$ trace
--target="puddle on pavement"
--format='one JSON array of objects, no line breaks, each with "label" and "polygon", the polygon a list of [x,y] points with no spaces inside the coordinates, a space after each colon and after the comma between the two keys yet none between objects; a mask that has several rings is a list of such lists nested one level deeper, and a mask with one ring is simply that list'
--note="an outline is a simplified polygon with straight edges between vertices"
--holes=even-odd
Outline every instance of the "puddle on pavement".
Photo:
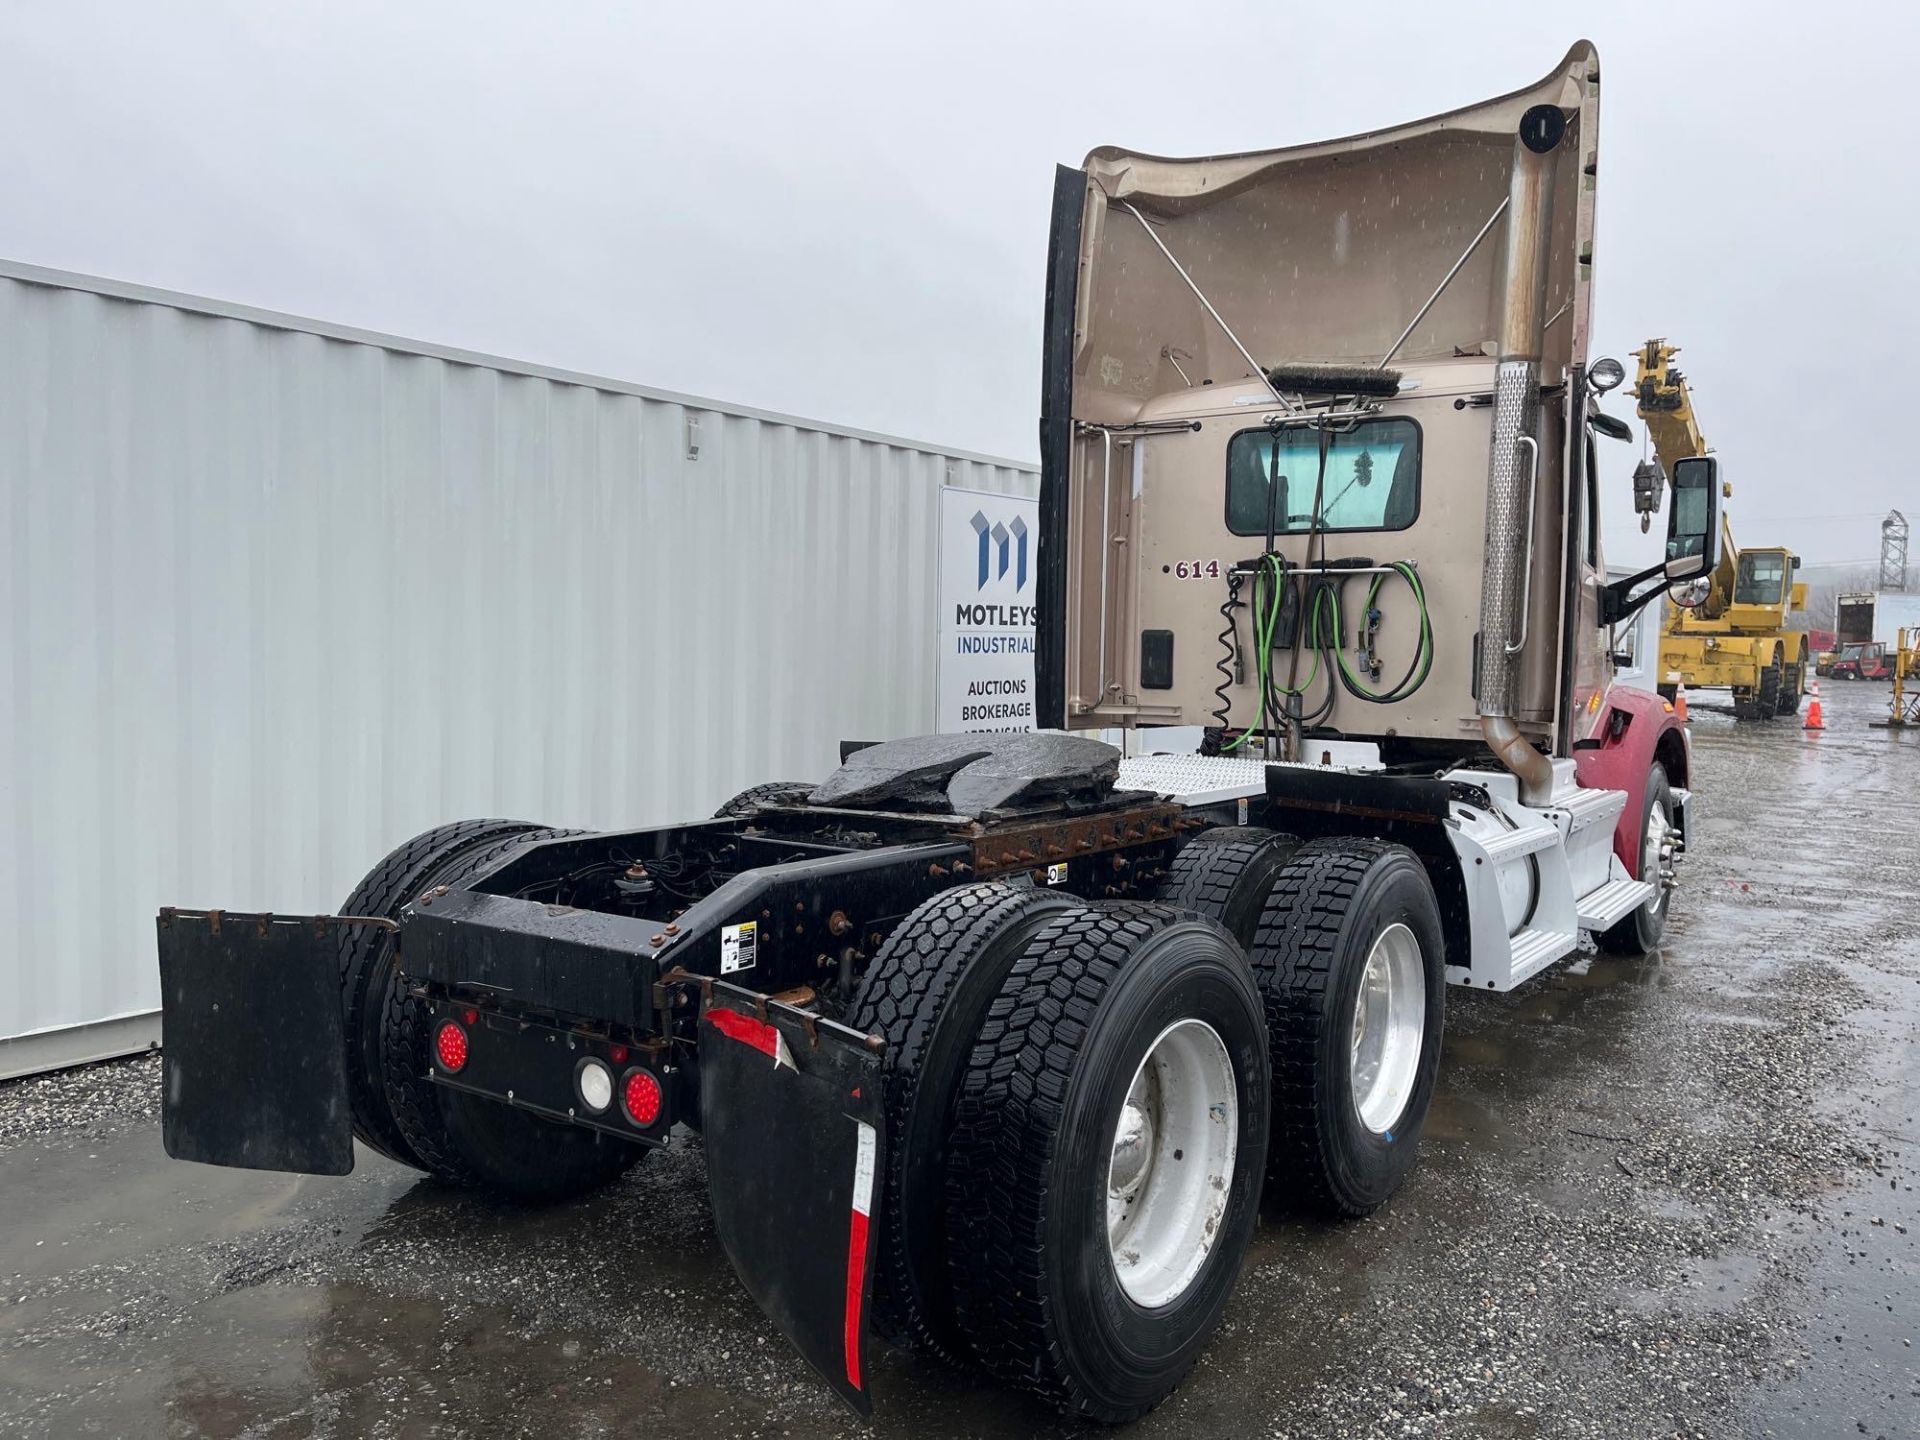
[{"label": "puddle on pavement", "polygon": [[1749,1254],[1726,1254],[1717,1256],[1696,1258],[1685,1262],[1678,1277],[1655,1288],[1623,1291],[1621,1298],[1625,1306],[1641,1314],[1682,1313],[1693,1316],[1736,1309],[1758,1296],[1769,1269],[1765,1259]]}]

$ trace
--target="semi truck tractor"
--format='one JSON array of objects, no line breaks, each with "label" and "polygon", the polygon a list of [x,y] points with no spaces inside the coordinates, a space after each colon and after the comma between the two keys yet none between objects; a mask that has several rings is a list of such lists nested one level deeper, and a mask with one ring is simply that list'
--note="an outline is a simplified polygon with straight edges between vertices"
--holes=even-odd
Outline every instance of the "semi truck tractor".
[{"label": "semi truck tractor", "polygon": [[[1335,1219],[1387,1205],[1415,1162],[1436,1079],[1449,986],[1509,991],[1582,944],[1635,953],[1659,944],[1691,815],[1688,734],[1658,695],[1614,682],[1610,637],[1661,591],[1718,563],[1720,481],[1710,455],[1676,465],[1661,559],[1610,580],[1599,535],[1604,449],[1626,426],[1599,406],[1624,369],[1587,353],[1597,242],[1599,57],[1582,42],[1538,84],[1452,113],[1319,145],[1178,161],[1107,147],[1056,175],[1046,276],[1037,681],[1043,734],[849,738],[824,780],[762,784],[706,818],[592,834],[497,818],[454,822],[400,844],[330,916],[162,910],[166,1148],[184,1160],[340,1176],[362,1147],[460,1186],[547,1203],[584,1193],[699,1132],[716,1230],[746,1288],[836,1394],[868,1411],[873,1337],[980,1368],[1079,1417],[1123,1423],[1165,1398],[1210,1342],[1266,1197]],[[1127,758],[1084,730],[1203,725],[1201,753]]]}]

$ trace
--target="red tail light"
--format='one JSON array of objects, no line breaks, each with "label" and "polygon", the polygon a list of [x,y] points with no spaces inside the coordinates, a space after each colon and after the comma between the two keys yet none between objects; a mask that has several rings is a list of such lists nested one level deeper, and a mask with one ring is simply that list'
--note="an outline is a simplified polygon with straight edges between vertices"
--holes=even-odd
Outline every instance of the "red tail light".
[{"label": "red tail light", "polygon": [[436,1032],[434,1045],[436,1058],[442,1069],[450,1073],[458,1073],[467,1062],[469,1054],[469,1041],[465,1029],[455,1021],[449,1020],[442,1023]]},{"label": "red tail light", "polygon": [[664,1097],[659,1082],[653,1074],[643,1069],[635,1069],[626,1076],[623,1088],[623,1099],[629,1118],[641,1128],[649,1128],[659,1121]]}]

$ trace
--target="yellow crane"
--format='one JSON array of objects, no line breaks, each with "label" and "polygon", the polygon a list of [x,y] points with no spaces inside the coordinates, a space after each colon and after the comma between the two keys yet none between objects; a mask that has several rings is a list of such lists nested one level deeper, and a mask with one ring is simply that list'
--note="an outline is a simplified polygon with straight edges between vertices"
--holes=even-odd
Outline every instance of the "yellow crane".
[{"label": "yellow crane", "polygon": [[[1671,595],[1660,649],[1660,689],[1669,697],[1680,682],[1692,687],[1731,689],[1738,719],[1765,719],[1797,713],[1805,687],[1809,661],[1806,631],[1788,628],[1789,616],[1805,611],[1807,586],[1792,579],[1801,561],[1785,547],[1739,548],[1723,509],[1721,554],[1718,567],[1687,594]],[[1671,477],[1676,461],[1709,452],[1684,374],[1673,364],[1680,347],[1652,338],[1639,350],[1635,390],[1638,415],[1646,427],[1660,467]]]}]

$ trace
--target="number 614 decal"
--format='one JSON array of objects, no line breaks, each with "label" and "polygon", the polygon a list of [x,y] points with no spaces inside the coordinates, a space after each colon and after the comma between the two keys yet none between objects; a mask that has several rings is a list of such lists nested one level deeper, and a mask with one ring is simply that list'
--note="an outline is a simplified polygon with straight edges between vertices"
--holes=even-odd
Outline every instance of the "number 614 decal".
[{"label": "number 614 decal", "polygon": [[1221,562],[1217,559],[1197,560],[1183,560],[1176,563],[1162,565],[1163,573],[1169,573],[1180,579],[1220,578],[1224,572]]}]

